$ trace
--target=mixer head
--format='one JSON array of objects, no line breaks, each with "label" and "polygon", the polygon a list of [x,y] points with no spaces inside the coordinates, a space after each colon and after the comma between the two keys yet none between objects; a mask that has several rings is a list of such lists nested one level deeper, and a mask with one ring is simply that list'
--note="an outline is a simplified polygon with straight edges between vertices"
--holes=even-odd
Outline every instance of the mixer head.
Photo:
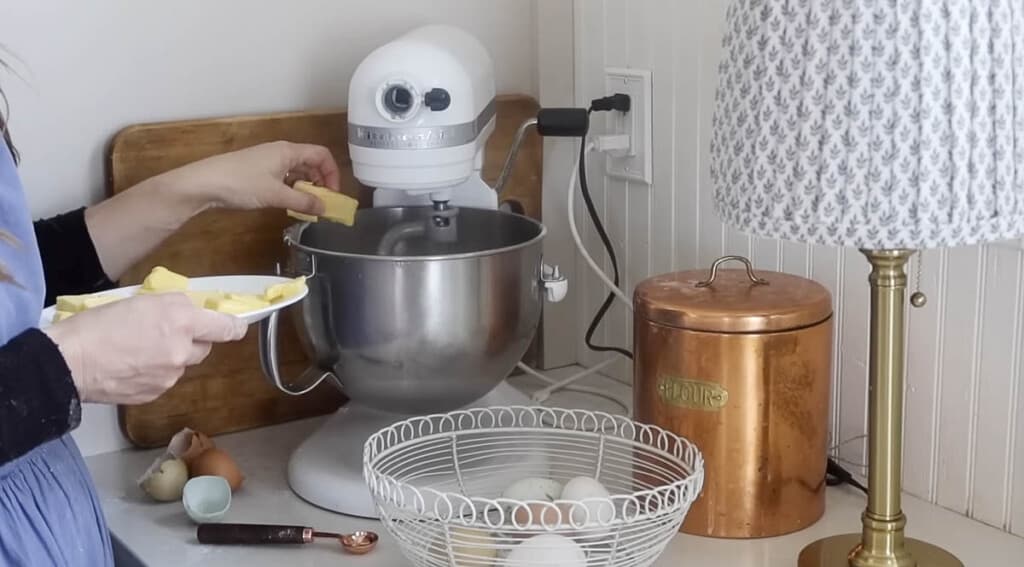
[{"label": "mixer head", "polygon": [[480,42],[470,34],[452,26],[433,25],[418,28],[375,50],[363,60],[354,73],[349,90],[348,135],[354,175],[364,184],[385,192],[397,193],[420,199],[421,204],[435,203],[440,208],[450,202],[454,205],[497,207],[493,191],[479,178],[485,144],[495,126],[495,91],[492,60]]}]

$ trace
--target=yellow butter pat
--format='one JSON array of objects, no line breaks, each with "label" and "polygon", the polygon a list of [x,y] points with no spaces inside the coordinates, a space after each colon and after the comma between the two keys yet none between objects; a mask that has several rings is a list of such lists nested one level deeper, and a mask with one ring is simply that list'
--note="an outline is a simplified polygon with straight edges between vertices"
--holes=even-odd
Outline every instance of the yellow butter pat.
[{"label": "yellow butter pat", "polygon": [[278,302],[300,294],[306,289],[305,276],[301,276],[291,281],[272,285],[267,287],[264,295],[264,299],[272,303]]},{"label": "yellow butter pat", "polygon": [[229,293],[223,296],[211,298],[207,299],[204,306],[208,309],[222,312],[235,314],[246,313],[259,310],[267,307],[271,304],[260,296],[253,294],[233,293]]},{"label": "yellow butter pat", "polygon": [[321,217],[329,221],[338,222],[347,226],[354,226],[355,216],[359,204],[357,200],[342,194],[307,182],[301,181],[294,185],[294,189],[314,195],[323,201],[326,210]]},{"label": "yellow butter pat", "polygon": [[76,314],[72,312],[62,311],[57,310],[52,319],[52,323],[56,323],[66,319]]},{"label": "yellow butter pat", "polygon": [[228,299],[239,301],[250,304],[256,309],[261,309],[269,306],[270,302],[268,301],[262,296],[256,294],[242,293],[228,293],[226,297]]},{"label": "yellow butter pat", "polygon": [[76,313],[85,309],[84,301],[89,295],[67,295],[65,296],[58,296],[56,299],[56,310],[59,312]]},{"label": "yellow butter pat", "polygon": [[237,315],[244,314],[253,311],[251,304],[241,301],[225,298],[208,301],[205,307],[221,313]]},{"label": "yellow butter pat", "polygon": [[222,299],[226,297],[225,293],[218,291],[184,291],[185,295],[189,297],[193,304],[198,307],[205,307],[208,301]]},{"label": "yellow butter pat", "polygon": [[156,266],[150,273],[143,282],[141,289],[148,292],[183,292],[187,290],[189,285],[188,278],[182,275],[173,272],[161,266]]},{"label": "yellow butter pat", "polygon": [[83,300],[83,309],[89,309],[97,307],[118,301],[123,298],[118,296],[110,295],[104,295],[100,296],[86,296]]},{"label": "yellow butter pat", "polygon": [[89,309],[117,301],[123,298],[112,295],[96,295],[88,294],[86,295],[76,295],[58,296],[56,303],[56,311],[74,314]]},{"label": "yellow butter pat", "polygon": [[253,312],[269,306],[268,302],[260,300],[259,302],[254,301],[250,298],[245,298],[231,297],[231,293],[226,297],[207,301],[206,308],[223,313],[237,315]]},{"label": "yellow butter pat", "polygon": [[319,218],[313,215],[309,215],[290,210],[287,211],[288,216],[300,221],[309,222],[317,222]]}]

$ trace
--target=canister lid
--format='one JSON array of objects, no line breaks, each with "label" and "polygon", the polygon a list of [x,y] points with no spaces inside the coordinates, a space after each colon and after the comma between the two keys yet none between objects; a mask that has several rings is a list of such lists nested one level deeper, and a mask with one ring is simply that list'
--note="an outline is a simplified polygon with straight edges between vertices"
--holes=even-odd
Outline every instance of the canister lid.
[{"label": "canister lid", "polygon": [[[679,328],[709,332],[742,333],[784,331],[815,325],[829,318],[832,313],[831,294],[823,285],[805,278],[778,272],[735,269],[717,269],[714,279],[709,283],[709,270],[693,270],[655,276],[640,283],[636,288],[634,299],[637,315],[653,322]],[[762,283],[755,283],[753,279],[759,279]]]}]

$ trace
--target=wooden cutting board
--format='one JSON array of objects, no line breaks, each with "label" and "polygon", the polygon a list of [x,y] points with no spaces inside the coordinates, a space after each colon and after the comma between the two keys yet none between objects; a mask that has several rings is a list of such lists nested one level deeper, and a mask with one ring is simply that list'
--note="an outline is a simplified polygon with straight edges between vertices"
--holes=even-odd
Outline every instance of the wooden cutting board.
[{"label": "wooden cutting board", "polygon": [[[305,396],[293,397],[281,393],[266,383],[259,365],[256,328],[252,328],[243,342],[216,346],[205,363],[189,370],[177,385],[151,404],[119,407],[120,425],[126,437],[138,447],[154,447],[166,444],[174,433],[186,426],[213,435],[285,422],[335,411],[346,399],[334,388],[326,385]],[[370,204],[370,190],[354,179],[348,154],[346,112],[326,111],[251,116],[135,125],[122,130],[113,138],[108,155],[108,182],[110,194],[116,194],[149,177],[205,157],[279,139],[323,145],[331,149],[342,171],[342,191]],[[290,222],[282,211],[240,212],[217,210],[198,215],[122,278],[121,285],[137,284],[157,264],[190,276],[273,273],[275,263],[284,259],[283,230]],[[498,97],[496,128],[486,148],[484,179],[494,184],[519,124],[536,114],[539,105],[532,98],[518,95]],[[523,147],[506,195],[526,214],[540,221],[542,151],[540,137],[531,133]],[[289,317],[283,317],[280,350],[285,377],[296,377],[308,365]],[[529,357],[536,352],[537,339]]]}]

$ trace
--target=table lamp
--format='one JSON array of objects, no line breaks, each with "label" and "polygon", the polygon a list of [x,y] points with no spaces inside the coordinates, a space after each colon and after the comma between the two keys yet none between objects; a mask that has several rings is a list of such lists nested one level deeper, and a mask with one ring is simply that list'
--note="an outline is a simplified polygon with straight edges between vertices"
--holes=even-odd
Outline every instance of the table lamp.
[{"label": "table lamp", "polygon": [[1016,238],[1024,232],[1024,4],[997,0],[843,0],[735,0],[729,5],[712,130],[711,165],[717,211],[726,223],[746,233],[794,241],[859,248],[870,263],[869,492],[862,533],[832,537],[813,543],[800,553],[799,567],[955,567],[962,563],[937,546],[903,537],[906,520],[901,508],[906,278],[905,265],[915,250]]}]

